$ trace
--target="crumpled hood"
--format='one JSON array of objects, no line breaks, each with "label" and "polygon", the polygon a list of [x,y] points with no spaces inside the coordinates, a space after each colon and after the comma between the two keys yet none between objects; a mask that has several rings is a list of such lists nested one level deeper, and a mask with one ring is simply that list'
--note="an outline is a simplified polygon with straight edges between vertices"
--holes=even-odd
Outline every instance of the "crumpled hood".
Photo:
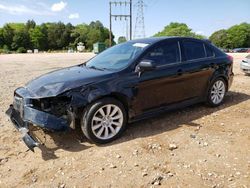
[{"label": "crumpled hood", "polygon": [[41,76],[29,82],[25,86],[30,93],[32,97],[40,98],[57,96],[58,95],[62,93],[71,89],[72,89],[89,84],[101,79],[100,77],[110,74],[110,72],[108,71],[104,71],[92,69],[88,68],[84,66],[78,65],[79,66],[75,66],[54,71]]}]

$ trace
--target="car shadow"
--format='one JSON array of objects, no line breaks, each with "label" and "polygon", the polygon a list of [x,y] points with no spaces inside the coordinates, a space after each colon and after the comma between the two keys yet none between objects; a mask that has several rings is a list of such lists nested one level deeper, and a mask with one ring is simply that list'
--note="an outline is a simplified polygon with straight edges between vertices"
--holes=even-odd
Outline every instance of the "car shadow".
[{"label": "car shadow", "polygon": [[[109,144],[99,145],[101,147],[106,147],[112,145],[123,143],[138,138],[147,137],[159,134],[168,131],[179,128],[184,124],[190,126],[197,127],[201,126],[193,121],[216,112],[238,104],[250,99],[250,95],[245,94],[243,93],[230,91],[225,98],[224,104],[218,107],[214,108],[210,108],[203,104],[198,104],[188,107],[170,112],[163,113],[155,117],[134,123],[128,125],[127,129],[120,139],[118,139]],[[42,143],[39,147],[42,152],[42,158],[45,160],[49,160],[58,158],[55,152],[60,149],[72,152],[80,152],[89,148],[92,147],[91,144],[86,145],[82,143],[88,142],[86,138],[83,135],[80,129],[75,130],[71,129],[65,132],[47,132],[40,129],[38,130],[42,132],[40,138],[35,133],[35,137]]]},{"label": "car shadow", "polygon": [[56,154],[56,151],[60,149],[71,152],[79,152],[87,149],[91,147],[90,144],[88,146],[83,143],[84,142],[88,140],[81,134],[78,134],[81,132],[78,130],[70,129],[66,131],[62,132],[54,132],[46,131],[38,128],[34,128],[30,130],[30,134],[40,143],[38,147],[41,151],[42,156],[43,160],[48,161],[46,160],[51,160],[59,158]]},{"label": "car shadow", "polygon": [[224,102],[221,106],[213,108],[207,106],[203,103],[197,104],[181,109],[170,112],[163,113],[155,117],[145,120],[136,122],[129,125],[124,133],[121,138],[109,144],[103,145],[102,146],[117,144],[129,141],[138,138],[147,137],[163,133],[164,132],[179,128],[184,124],[188,126],[199,127],[203,127],[193,121],[216,112],[238,104],[250,99],[250,95],[244,93],[229,91],[226,96]]}]

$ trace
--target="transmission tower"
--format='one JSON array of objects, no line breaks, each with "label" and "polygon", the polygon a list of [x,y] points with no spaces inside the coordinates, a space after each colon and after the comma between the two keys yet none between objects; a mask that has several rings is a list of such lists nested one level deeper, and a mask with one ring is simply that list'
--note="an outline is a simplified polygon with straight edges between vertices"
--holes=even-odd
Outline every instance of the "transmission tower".
[{"label": "transmission tower", "polygon": [[135,25],[134,35],[133,38],[136,39],[141,38],[145,38],[145,32],[144,15],[144,8],[146,5],[143,0],[138,0],[136,4],[135,5],[137,8],[137,15]]}]

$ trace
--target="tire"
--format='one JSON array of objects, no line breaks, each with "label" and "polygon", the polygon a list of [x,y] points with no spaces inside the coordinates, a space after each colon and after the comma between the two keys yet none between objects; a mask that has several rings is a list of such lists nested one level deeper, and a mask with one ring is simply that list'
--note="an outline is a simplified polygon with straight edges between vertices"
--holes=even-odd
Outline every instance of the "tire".
[{"label": "tire", "polygon": [[103,98],[91,104],[84,110],[81,121],[81,127],[82,131],[87,138],[92,142],[93,142],[97,144],[103,144],[108,143],[118,138],[122,133],[125,129],[127,122],[127,114],[124,107],[122,103],[112,98]]},{"label": "tire", "polygon": [[216,107],[221,105],[224,101],[225,95],[227,91],[227,85],[224,79],[222,78],[216,78],[211,84],[208,91],[207,96],[207,104],[212,107]]}]

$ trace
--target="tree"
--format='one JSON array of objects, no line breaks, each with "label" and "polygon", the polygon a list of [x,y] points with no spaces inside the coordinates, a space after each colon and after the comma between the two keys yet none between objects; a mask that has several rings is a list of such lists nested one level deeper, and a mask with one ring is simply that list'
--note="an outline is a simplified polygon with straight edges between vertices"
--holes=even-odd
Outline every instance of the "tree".
[{"label": "tree", "polygon": [[5,45],[9,48],[7,49],[11,49],[11,45],[13,40],[14,34],[14,30],[9,26],[11,25],[7,24],[3,27],[2,32],[4,44]]},{"label": "tree", "polygon": [[2,48],[4,44],[3,30],[4,29],[0,28],[0,48]]},{"label": "tree", "polygon": [[92,50],[93,48],[93,44],[97,42],[104,42],[107,46],[107,39],[109,39],[109,30],[103,26],[103,24],[99,21],[95,21],[97,22],[91,22],[89,26],[89,30],[87,35],[86,46],[88,49]]},{"label": "tree", "polygon": [[104,28],[103,24],[98,20],[94,22],[93,20],[89,25],[90,28],[95,29],[99,29]]},{"label": "tree", "polygon": [[186,24],[182,23],[173,22],[169,24],[170,25],[165,26],[165,28],[161,31],[154,35],[157,36],[179,36],[190,37],[201,38],[205,38],[204,36],[196,34],[197,33],[192,32],[192,29],[187,26]]},{"label": "tree", "polygon": [[57,23],[48,23],[47,25],[48,31],[47,29],[48,43],[48,48],[51,49],[57,50],[60,49],[66,49],[73,40],[73,39],[71,36],[72,30],[75,28],[70,24],[65,25],[64,23],[60,22]]},{"label": "tree", "polygon": [[62,49],[65,45],[65,41],[63,37],[63,33],[65,29],[65,25],[61,22],[57,22],[59,23],[50,23],[47,25],[48,29],[48,42],[49,48],[55,50]]},{"label": "tree", "polygon": [[[71,47],[76,47],[77,43],[82,42],[84,43],[87,49],[92,50],[94,42],[104,42],[107,46],[109,42],[109,30],[103,26],[103,24],[99,21],[92,22],[88,25],[89,24],[81,24],[76,26],[76,27],[69,23],[65,25],[65,24],[61,22],[55,23],[44,23],[40,25],[36,25],[35,21],[29,20],[26,24],[20,23],[12,23],[4,25],[4,27],[0,29],[0,48],[4,47],[5,51],[12,50],[18,50],[20,53],[27,49],[37,48],[40,50],[49,50],[47,49],[58,50],[65,49],[70,46]],[[113,33],[111,38],[114,39]]]},{"label": "tree", "polygon": [[80,24],[78,25],[72,30],[71,37],[73,40],[73,44],[71,45],[75,46],[80,42],[81,42],[85,44],[86,44],[88,32],[89,32],[89,26],[86,24]]},{"label": "tree", "polygon": [[228,35],[227,36],[228,47],[231,48],[249,47],[250,47],[250,24],[244,23],[241,24],[233,26],[227,30]]},{"label": "tree", "polygon": [[120,36],[118,39],[118,44],[126,42],[127,40],[125,36]]},{"label": "tree", "polygon": [[88,49],[92,50],[93,48],[93,44],[97,42],[103,42],[101,38],[101,31],[95,28],[91,29],[90,28],[90,32],[88,32],[87,36],[86,45]]},{"label": "tree", "polygon": [[44,31],[42,27],[43,26],[36,26],[35,28],[30,30],[30,36],[33,48],[35,48],[41,50],[45,50],[47,46],[47,37],[45,32],[44,34]]},{"label": "tree", "polygon": [[71,45],[74,41],[74,40],[71,36],[72,30],[73,32],[74,26],[70,23],[69,23],[65,25],[65,29],[62,36],[64,39],[67,46],[69,46],[70,43]]},{"label": "tree", "polygon": [[29,20],[26,22],[26,26],[27,30],[34,29],[36,25],[36,22],[33,20]]},{"label": "tree", "polygon": [[232,26],[227,30],[220,30],[215,32],[211,35],[209,39],[216,45],[219,47],[224,48],[231,48],[229,49],[238,48],[250,47],[250,24],[246,23],[240,23],[242,24]]},{"label": "tree", "polygon": [[43,45],[44,49],[43,48],[40,50],[48,50],[49,49],[48,46],[49,48],[48,43],[48,28],[46,24],[44,23],[40,25],[41,30],[44,36],[45,37],[43,41],[44,41],[42,47]]},{"label": "tree", "polygon": [[14,31],[19,31],[25,29],[26,27],[24,23],[10,23],[8,24],[13,30]]},{"label": "tree", "polygon": [[228,36],[227,38],[228,33],[227,30],[223,29],[218,31],[217,31],[212,34],[209,38],[209,40],[217,46],[221,48],[227,49],[228,47],[229,49],[227,41]]},{"label": "tree", "polygon": [[19,31],[15,31],[13,39],[11,46],[11,47],[13,50],[17,50],[20,47],[24,47],[22,48],[28,49],[30,45],[30,41],[29,34],[26,30],[23,29]]}]

